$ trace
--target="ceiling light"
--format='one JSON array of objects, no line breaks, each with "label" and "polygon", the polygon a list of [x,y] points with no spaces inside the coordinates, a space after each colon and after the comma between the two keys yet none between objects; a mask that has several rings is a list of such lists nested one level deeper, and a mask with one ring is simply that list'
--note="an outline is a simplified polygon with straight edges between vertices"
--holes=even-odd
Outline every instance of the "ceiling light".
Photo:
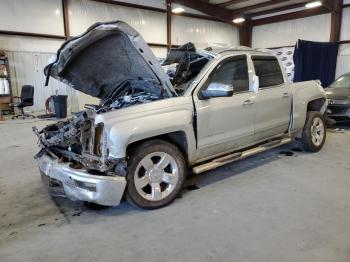
[{"label": "ceiling light", "polygon": [[304,6],[307,8],[316,8],[317,7],[322,6],[322,2],[320,1],[315,1],[313,2],[308,3]]},{"label": "ceiling light", "polygon": [[233,22],[237,24],[238,23],[242,23],[246,20],[245,19],[244,17],[239,17],[234,19],[233,18]]},{"label": "ceiling light", "polygon": [[176,14],[182,13],[186,10],[185,9],[181,7],[177,7],[175,8],[174,9],[173,7],[172,12]]}]

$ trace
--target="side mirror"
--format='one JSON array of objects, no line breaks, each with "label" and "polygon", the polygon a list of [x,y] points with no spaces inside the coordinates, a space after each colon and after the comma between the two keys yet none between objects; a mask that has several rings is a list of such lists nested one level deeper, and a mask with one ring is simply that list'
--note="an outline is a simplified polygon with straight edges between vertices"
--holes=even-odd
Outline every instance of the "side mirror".
[{"label": "side mirror", "polygon": [[210,83],[206,90],[202,90],[201,93],[201,94],[204,99],[208,99],[218,97],[229,97],[233,95],[233,92],[234,90],[232,85],[225,84],[221,83],[213,82],[214,83]]}]

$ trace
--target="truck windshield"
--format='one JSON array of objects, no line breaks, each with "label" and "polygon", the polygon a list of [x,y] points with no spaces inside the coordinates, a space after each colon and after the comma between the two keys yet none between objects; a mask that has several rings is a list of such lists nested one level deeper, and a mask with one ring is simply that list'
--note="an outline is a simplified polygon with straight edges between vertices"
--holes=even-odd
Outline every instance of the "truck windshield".
[{"label": "truck windshield", "polygon": [[350,89],[350,75],[344,75],[340,77],[334,82],[328,87],[330,88],[346,88]]}]

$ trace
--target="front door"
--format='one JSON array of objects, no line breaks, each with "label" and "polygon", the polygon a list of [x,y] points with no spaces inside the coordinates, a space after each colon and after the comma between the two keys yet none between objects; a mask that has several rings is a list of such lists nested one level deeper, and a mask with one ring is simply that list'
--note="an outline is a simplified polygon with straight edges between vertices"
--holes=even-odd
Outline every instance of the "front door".
[{"label": "front door", "polygon": [[[198,152],[197,159],[201,159],[220,154],[226,151],[252,143],[254,136],[254,118],[255,110],[254,106],[255,98],[255,94],[249,90],[249,81],[247,59],[246,55],[241,55],[223,59],[209,75],[207,80],[203,83],[194,99],[197,117],[197,142]],[[201,98],[201,91],[205,90],[212,83],[220,83],[233,86],[234,94],[230,97],[220,97],[208,99]]]}]

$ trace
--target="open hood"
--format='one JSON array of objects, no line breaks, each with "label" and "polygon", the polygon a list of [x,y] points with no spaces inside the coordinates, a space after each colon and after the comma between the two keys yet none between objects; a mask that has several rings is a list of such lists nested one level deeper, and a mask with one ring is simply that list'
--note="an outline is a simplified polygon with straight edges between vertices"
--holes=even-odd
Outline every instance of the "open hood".
[{"label": "open hood", "polygon": [[45,68],[44,72],[48,80],[50,76],[67,84],[75,89],[92,96],[97,97],[103,100],[113,100],[125,94],[125,90],[144,89],[144,91],[163,97],[171,97],[177,95],[171,83],[151,50],[140,34],[127,24],[120,21],[103,23],[97,23],[92,26],[84,33],[65,42],[58,51],[56,60]]}]

